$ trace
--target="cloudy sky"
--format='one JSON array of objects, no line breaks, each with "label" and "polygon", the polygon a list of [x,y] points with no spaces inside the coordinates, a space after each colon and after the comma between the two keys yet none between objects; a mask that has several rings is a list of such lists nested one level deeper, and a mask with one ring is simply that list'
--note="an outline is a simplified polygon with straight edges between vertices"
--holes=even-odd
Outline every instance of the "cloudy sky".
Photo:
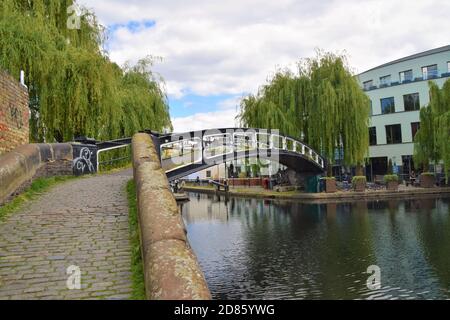
[{"label": "cloudy sky", "polygon": [[316,48],[337,52],[346,52],[354,72],[361,72],[391,60],[433,48],[450,44],[450,1],[445,0],[231,0],[80,0],[78,2],[95,11],[101,22],[108,28],[110,36],[107,46],[111,59],[122,65],[126,61],[136,62],[139,58],[151,55],[163,58],[154,68],[165,78],[175,131],[234,126],[237,106],[241,97],[246,94],[256,92],[258,88],[277,67],[293,67],[299,59],[313,56]]}]

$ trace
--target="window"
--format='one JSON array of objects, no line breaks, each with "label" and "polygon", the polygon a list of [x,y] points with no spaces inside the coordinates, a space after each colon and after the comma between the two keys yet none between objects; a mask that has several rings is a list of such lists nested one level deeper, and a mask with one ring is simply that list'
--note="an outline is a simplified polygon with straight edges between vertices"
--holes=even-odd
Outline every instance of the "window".
[{"label": "window", "polygon": [[395,102],[394,97],[389,97],[391,98],[387,98],[381,99],[381,104],[382,114],[396,113],[395,112]]},{"label": "window", "polygon": [[436,63],[435,65],[433,65],[427,66],[422,68],[423,78],[425,80],[435,78],[438,76],[438,71]]},{"label": "window", "polygon": [[399,124],[395,125],[389,125],[384,128],[386,128],[386,132],[387,144],[397,144],[402,143],[402,138],[401,125]]},{"label": "window", "polygon": [[373,80],[369,80],[371,81],[367,81],[363,83],[364,89],[365,90],[370,90],[373,86]]},{"label": "window", "polygon": [[373,111],[373,103],[371,99],[370,100],[370,115],[372,116],[374,114]]},{"label": "window", "polygon": [[391,81],[391,75],[387,75],[389,76],[380,77],[380,86],[386,86],[390,85]]},{"label": "window", "polygon": [[414,139],[417,133],[420,128],[420,122],[414,122],[416,123],[411,123],[412,137],[414,141]]},{"label": "window", "polygon": [[450,61],[448,61],[447,64],[447,72],[449,72],[450,74]]},{"label": "window", "polygon": [[413,79],[413,74],[412,70],[408,70],[399,73],[400,83],[412,81]]},{"label": "window", "polygon": [[211,178],[212,176],[212,175],[211,171],[206,171],[206,176],[207,178]]},{"label": "window", "polygon": [[415,93],[411,94],[408,94],[403,96],[404,101],[404,105],[405,111],[415,111],[420,110],[420,102],[419,93]]},{"label": "window", "polygon": [[373,127],[369,128],[369,138],[370,146],[374,146],[377,145],[377,138],[376,127]]}]

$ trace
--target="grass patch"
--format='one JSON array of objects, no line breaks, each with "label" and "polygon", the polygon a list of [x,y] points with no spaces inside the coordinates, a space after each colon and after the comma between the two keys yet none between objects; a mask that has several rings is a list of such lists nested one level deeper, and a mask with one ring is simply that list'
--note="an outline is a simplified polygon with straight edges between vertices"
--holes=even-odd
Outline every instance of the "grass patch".
[{"label": "grass patch", "polygon": [[56,177],[44,178],[39,178],[32,182],[31,186],[26,189],[23,193],[17,196],[11,201],[0,207],[0,221],[1,221],[8,216],[18,210],[21,206],[30,201],[41,195],[52,187],[60,183],[70,180],[74,179],[77,177],[69,176],[54,176]]},{"label": "grass patch", "polygon": [[132,250],[132,259],[131,263],[132,275],[132,291],[131,300],[146,300],[145,287],[143,264],[141,250],[140,236],[138,220],[137,203],[136,190],[134,180],[130,180],[127,184],[127,193],[129,209],[129,219],[130,235],[130,239]]}]

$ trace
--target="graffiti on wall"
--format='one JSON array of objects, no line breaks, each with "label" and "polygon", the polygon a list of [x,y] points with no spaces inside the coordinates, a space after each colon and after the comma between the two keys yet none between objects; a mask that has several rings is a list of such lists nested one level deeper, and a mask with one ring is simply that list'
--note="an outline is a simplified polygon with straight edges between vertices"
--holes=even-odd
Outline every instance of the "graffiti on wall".
[{"label": "graffiti on wall", "polygon": [[17,107],[12,104],[10,104],[9,107],[9,114],[11,123],[15,124],[15,125],[18,129],[22,129],[23,125],[24,125],[22,115],[20,111]]},{"label": "graffiti on wall", "polygon": [[73,163],[73,169],[74,175],[78,176],[88,174],[92,174],[96,173],[97,169],[97,147],[94,145],[85,146],[87,145],[73,145],[74,158]]}]

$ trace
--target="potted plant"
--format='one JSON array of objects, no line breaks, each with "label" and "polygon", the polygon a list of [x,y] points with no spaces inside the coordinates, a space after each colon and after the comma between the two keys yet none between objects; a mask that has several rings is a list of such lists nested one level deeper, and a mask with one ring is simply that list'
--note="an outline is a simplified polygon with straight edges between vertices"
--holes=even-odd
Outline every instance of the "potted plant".
[{"label": "potted plant", "polygon": [[398,189],[399,183],[399,179],[398,175],[392,174],[388,175],[385,175],[384,177],[384,181],[386,185],[387,190],[392,191],[397,191]]},{"label": "potted plant", "polygon": [[421,174],[420,179],[420,186],[423,188],[431,188],[435,186],[436,180],[435,174],[430,172],[425,172]]},{"label": "potted plant", "polygon": [[364,176],[354,176],[352,180],[352,185],[355,192],[363,192],[365,191],[367,182],[367,178]]},{"label": "potted plant", "polygon": [[336,181],[335,177],[326,177],[324,178],[325,182],[325,189],[326,193],[333,193],[337,192],[337,188]]}]

